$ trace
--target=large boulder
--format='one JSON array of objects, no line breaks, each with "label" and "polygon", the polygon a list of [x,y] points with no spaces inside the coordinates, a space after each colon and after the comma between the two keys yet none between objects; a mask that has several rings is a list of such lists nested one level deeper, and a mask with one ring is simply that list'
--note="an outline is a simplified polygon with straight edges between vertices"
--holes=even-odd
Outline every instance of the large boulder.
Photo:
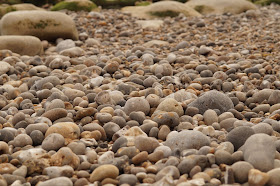
[{"label": "large boulder", "polygon": [[69,38],[74,40],[78,40],[78,33],[74,21],[67,15],[63,13],[59,12],[38,11],[34,10],[35,11],[23,11],[11,12],[3,16],[0,23],[0,27],[1,35],[30,35],[35,36],[43,40],[54,40],[58,38],[65,38],[65,39]]},{"label": "large boulder", "polygon": [[0,5],[0,17],[1,17],[7,13],[14,11],[30,10],[45,10],[41,8],[40,8],[28,3],[21,3],[23,4],[18,4],[12,5],[4,4]]},{"label": "large boulder", "polygon": [[173,17],[177,16],[181,13],[188,17],[195,16],[201,16],[201,14],[196,11],[183,3],[178,2],[174,1],[160,1],[147,6],[131,6],[122,8],[122,12],[127,12],[133,14],[131,15],[136,17],[141,18],[151,19],[159,17],[164,17],[168,16]]},{"label": "large boulder", "polygon": [[51,10],[53,11],[57,11],[65,9],[73,11],[82,11],[82,10],[86,11],[90,11],[98,7],[95,4],[89,0],[66,0],[61,2],[60,2],[53,6]]},{"label": "large boulder", "polygon": [[235,1],[229,0],[191,0],[186,3],[187,6],[192,8],[204,15],[207,14],[222,14],[227,13],[238,14],[244,12],[245,12],[248,10],[254,10],[258,8],[252,3],[246,0],[233,0]]},{"label": "large boulder", "polygon": [[22,55],[27,55],[32,56],[41,54],[43,51],[43,47],[41,42],[40,39],[37,38],[33,36],[0,36],[0,50],[7,49],[15,53]]}]

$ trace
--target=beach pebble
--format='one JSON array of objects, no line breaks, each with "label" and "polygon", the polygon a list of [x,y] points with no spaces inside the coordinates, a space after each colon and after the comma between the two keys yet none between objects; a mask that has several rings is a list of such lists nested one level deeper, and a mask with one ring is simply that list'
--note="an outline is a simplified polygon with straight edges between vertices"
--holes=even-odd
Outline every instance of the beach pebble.
[{"label": "beach pebble", "polygon": [[106,178],[112,178],[112,179],[116,178],[119,174],[119,170],[116,166],[112,165],[102,165],[98,167],[91,173],[90,178],[90,182],[101,181],[105,179]]},{"label": "beach pebble", "polygon": [[39,181],[38,186],[50,186],[48,185],[58,186],[62,185],[67,186],[73,186],[73,183],[70,178],[64,177],[56,177],[58,178],[54,178],[46,181],[40,182]]},{"label": "beach pebble", "polygon": [[235,180],[239,183],[244,183],[248,181],[248,175],[250,170],[254,168],[250,163],[244,161],[240,161],[235,163],[231,166],[234,172],[234,176]]},{"label": "beach pebble", "polygon": [[33,143],[32,139],[31,138],[31,137],[26,134],[20,134],[14,138],[14,143],[12,144],[16,147],[23,147],[27,145],[32,145]]},{"label": "beach pebble", "polygon": [[189,104],[189,106],[198,108],[200,114],[204,114],[205,111],[209,109],[218,109],[222,114],[230,109],[234,108],[234,106],[232,102],[229,97],[224,94],[220,92],[216,91],[212,90],[214,91],[210,91],[199,97],[196,100]]},{"label": "beach pebble", "polygon": [[248,138],[254,134],[255,134],[255,132],[251,127],[245,126],[241,126],[232,130],[228,133],[226,138],[227,140],[227,141],[231,142],[234,146],[235,151],[239,149],[246,141]]},{"label": "beach pebble", "polygon": [[147,151],[149,153],[153,152],[159,145],[159,143],[155,138],[142,136],[137,136],[134,143],[136,148],[140,150],[141,151]]},{"label": "beach pebble", "polygon": [[[248,162],[254,166],[254,168],[258,169],[265,172],[270,170],[273,169],[274,165],[274,158],[276,149],[275,144],[273,141],[272,137],[267,135],[268,134],[254,134],[248,138],[242,148],[241,148],[244,154],[244,160]],[[271,145],[266,145],[269,144]]]},{"label": "beach pebble", "polygon": [[57,123],[53,125],[47,130],[45,135],[46,137],[51,134],[53,133],[57,133],[63,136],[64,138],[69,139],[71,140],[76,139],[80,136],[80,129],[75,123],[69,122],[60,122],[62,123]]},{"label": "beach pebble", "polygon": [[137,181],[138,181],[136,176],[132,174],[122,174],[120,177],[120,184],[124,184],[133,185],[131,186],[136,185]]},{"label": "beach pebble", "polygon": [[190,149],[198,149],[202,147],[203,146],[207,146],[211,143],[210,142],[209,138],[202,133],[198,131],[191,131],[186,130],[182,131],[173,135],[169,134],[165,143],[163,144],[171,148],[171,150],[173,150],[177,148],[182,152],[183,150]]},{"label": "beach pebble", "polygon": [[50,164],[54,166],[61,166],[68,165],[74,168],[75,169],[79,166],[80,162],[80,160],[78,156],[74,154],[70,148],[66,147],[61,147],[56,153],[52,155],[50,160]]},{"label": "beach pebble", "polygon": [[158,110],[160,111],[171,112],[175,112],[180,116],[182,116],[184,113],[182,106],[174,99],[172,98],[167,98],[163,100],[158,106],[155,112]]},{"label": "beach pebble", "polygon": [[124,110],[127,115],[128,115],[132,112],[137,111],[135,112],[139,111],[143,112],[146,116],[148,114],[150,110],[150,106],[148,101],[146,99],[140,98],[134,97],[136,98],[132,98],[127,101],[124,107]]},{"label": "beach pebble", "polygon": [[270,179],[268,173],[262,172],[260,170],[254,169],[250,169],[248,176],[248,183],[251,185],[265,185],[268,181]]},{"label": "beach pebble", "polygon": [[268,177],[269,175],[269,179],[267,183],[267,184],[271,185],[275,185],[279,184],[280,178],[279,179],[280,168],[277,168],[273,169],[267,172]]}]

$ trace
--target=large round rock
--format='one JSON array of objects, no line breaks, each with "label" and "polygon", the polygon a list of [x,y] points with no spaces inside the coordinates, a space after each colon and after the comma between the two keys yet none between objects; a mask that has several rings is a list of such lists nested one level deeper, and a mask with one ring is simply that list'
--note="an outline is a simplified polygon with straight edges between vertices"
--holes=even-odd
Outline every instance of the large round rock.
[{"label": "large round rock", "polygon": [[177,149],[177,148],[181,151],[188,149],[199,149],[203,146],[207,146],[210,144],[210,140],[207,136],[202,133],[198,131],[195,131],[186,130],[182,131],[169,137],[168,135],[166,142],[163,144],[171,148],[171,150]]},{"label": "large round rock", "polygon": [[128,115],[132,112],[134,111],[138,112],[136,111],[141,111],[145,113],[146,115],[148,114],[150,110],[150,106],[148,101],[146,99],[138,97],[132,97],[134,98],[130,98],[126,103],[124,107],[124,110],[127,115]]},{"label": "large round rock", "polygon": [[2,17],[0,24],[1,35],[30,35],[35,36],[43,40],[54,40],[58,38],[69,38],[74,40],[78,40],[78,33],[74,21],[70,17],[65,14],[60,12],[38,11],[19,11],[13,12],[7,14]]},{"label": "large round rock", "polygon": [[272,137],[266,134],[254,134],[247,139],[245,143],[241,148],[244,154],[244,160],[248,162],[254,166],[254,168],[258,169],[261,171],[265,172],[270,170],[274,168],[274,160],[275,156],[276,148],[274,141]]},{"label": "large round rock", "polygon": [[195,107],[199,109],[199,113],[202,114],[207,110],[210,109],[218,109],[222,113],[234,108],[234,106],[230,98],[226,95],[222,93],[215,90],[213,90],[204,94],[200,97],[188,105],[190,107]]},{"label": "large round rock", "polygon": [[57,123],[53,125],[47,130],[45,135],[46,137],[51,134],[53,133],[57,133],[62,135],[64,138],[73,140],[79,138],[80,134],[80,129],[75,123],[69,122],[60,122],[62,123]]},{"label": "large round rock", "polygon": [[15,53],[22,55],[27,55],[31,56],[38,55],[43,52],[43,47],[41,43],[40,39],[37,38],[32,36],[0,36],[0,50],[6,49],[10,50]]}]

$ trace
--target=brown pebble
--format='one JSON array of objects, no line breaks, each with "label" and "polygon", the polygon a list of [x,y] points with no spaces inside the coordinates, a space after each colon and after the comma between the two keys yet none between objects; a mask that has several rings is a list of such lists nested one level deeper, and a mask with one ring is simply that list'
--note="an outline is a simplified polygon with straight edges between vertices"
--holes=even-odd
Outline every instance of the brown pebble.
[{"label": "brown pebble", "polygon": [[148,153],[145,151],[143,151],[133,157],[132,160],[133,164],[137,165],[143,162],[148,160]]},{"label": "brown pebble", "polygon": [[155,163],[156,162],[162,159],[163,157],[164,159],[164,153],[160,150],[154,152],[153,153],[148,155],[148,160]]}]

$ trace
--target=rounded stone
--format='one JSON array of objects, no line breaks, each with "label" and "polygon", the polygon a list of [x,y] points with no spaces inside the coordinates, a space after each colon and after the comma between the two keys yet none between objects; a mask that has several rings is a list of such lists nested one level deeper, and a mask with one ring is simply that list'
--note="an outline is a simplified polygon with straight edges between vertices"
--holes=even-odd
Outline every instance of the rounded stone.
[{"label": "rounded stone", "polygon": [[267,173],[269,177],[269,179],[267,183],[269,185],[279,185],[280,181],[280,177],[279,176],[280,172],[280,168],[277,168],[273,169],[268,172]]},{"label": "rounded stone", "polygon": [[62,147],[58,152],[52,155],[50,161],[50,165],[55,166],[61,166],[68,165],[72,167],[73,167],[73,169],[79,168],[78,167],[80,163],[80,160],[78,156],[74,154],[70,148],[66,147]]},{"label": "rounded stone", "polygon": [[178,179],[180,177],[180,173],[177,167],[173,166],[167,166],[165,167],[156,174],[155,180],[158,181],[165,176],[168,175],[173,177],[173,179]]},{"label": "rounded stone", "polygon": [[231,166],[234,172],[234,177],[236,182],[240,183],[244,183],[248,181],[248,175],[250,170],[254,168],[250,163],[244,161],[240,161],[235,163]]},{"label": "rounded stone", "polygon": [[1,129],[0,132],[0,141],[3,141],[7,143],[10,141],[12,141],[14,139],[14,135],[11,131],[3,129]]},{"label": "rounded stone", "polygon": [[222,113],[226,112],[230,109],[233,109],[234,107],[234,106],[230,98],[226,95],[222,93],[215,90],[212,90],[207,92],[188,105],[189,106],[198,108],[200,114],[204,114],[205,111],[209,109],[217,109]]},{"label": "rounded stone", "polygon": [[134,98],[130,98],[126,103],[124,107],[124,110],[127,115],[129,115],[131,112],[136,111],[136,112],[138,111],[142,111],[146,115],[148,114],[150,110],[150,106],[148,101],[146,99],[138,97],[132,97]]},{"label": "rounded stone", "polygon": [[254,134],[247,139],[245,143],[241,148],[244,154],[244,160],[248,162],[254,166],[254,168],[259,169],[259,170],[264,172],[269,171],[274,168],[274,160],[276,149],[276,147],[274,141],[272,137],[267,135],[268,134]]},{"label": "rounded stone", "polygon": [[148,153],[145,151],[143,151],[139,153],[132,158],[132,160],[133,164],[137,165],[147,160],[148,160]]},{"label": "rounded stone", "polygon": [[73,186],[73,183],[70,178],[64,177],[57,177],[59,178],[55,178],[42,182],[40,182],[36,185],[41,186],[51,186],[49,185],[56,186],[62,186],[60,185],[67,186]]},{"label": "rounded stone", "polygon": [[75,142],[72,142],[66,146],[68,147],[77,155],[84,155],[86,150],[86,148],[85,144],[80,142],[81,143]]},{"label": "rounded stone", "polygon": [[56,120],[67,116],[67,111],[65,109],[61,108],[55,108],[53,109],[52,109],[46,112],[41,116],[44,117],[45,117],[51,120],[52,122]]},{"label": "rounded stone", "polygon": [[136,185],[136,184],[138,180],[136,176],[132,174],[122,174],[120,177],[119,182],[120,180],[120,184],[127,184],[132,186]]},{"label": "rounded stone", "polygon": [[41,145],[44,139],[44,135],[41,131],[37,130],[33,130],[30,134],[31,140],[32,138],[33,144],[34,146]]},{"label": "rounded stone", "polygon": [[215,152],[215,154],[216,164],[221,165],[219,164],[224,164],[231,165],[233,161],[232,157],[230,153],[224,150],[219,150]]},{"label": "rounded stone", "polygon": [[171,132],[167,137],[167,139],[165,143],[163,144],[171,148],[172,151],[176,149],[178,149],[182,152],[183,150],[192,149],[199,149],[203,146],[209,146],[210,144],[210,140],[207,136],[202,133],[198,131],[193,131],[185,130],[170,136]]},{"label": "rounded stone", "polygon": [[182,116],[184,113],[183,107],[173,98],[167,98],[163,100],[158,106],[155,112],[159,110],[161,111],[170,112],[175,112],[180,116]]},{"label": "rounded stone", "polygon": [[207,109],[203,115],[204,121],[206,125],[211,125],[215,122],[218,122],[218,116],[216,112],[214,110],[210,109],[208,111]]},{"label": "rounded stone", "polygon": [[74,139],[78,139],[80,135],[80,129],[75,123],[69,122],[60,122],[62,123],[57,123],[51,126],[46,132],[45,137],[53,133],[57,133],[62,135],[64,138],[72,140]]},{"label": "rounded stone", "polygon": [[0,152],[1,156],[3,154],[9,154],[9,147],[7,143],[2,141],[0,141]]},{"label": "rounded stone", "polygon": [[226,138],[226,140],[230,142],[234,145],[234,149],[235,151],[237,150],[245,143],[248,138],[254,134],[255,134],[254,130],[250,127],[245,126],[241,126],[236,128],[235,128],[229,132]]},{"label": "rounded stone", "polygon": [[31,137],[26,134],[20,134],[14,138],[14,144],[13,142],[14,147],[23,147],[27,145],[32,145],[33,143]]},{"label": "rounded stone", "polygon": [[44,140],[42,143],[42,148],[47,151],[54,150],[56,151],[57,150],[64,146],[65,142],[64,138],[61,134],[55,133],[51,133],[53,134],[48,135]]},{"label": "rounded stone", "polygon": [[134,143],[136,148],[140,150],[141,151],[147,151],[149,153],[153,152],[159,145],[159,143],[155,138],[142,136],[137,136],[135,139]]},{"label": "rounded stone", "polygon": [[91,173],[90,178],[90,182],[101,181],[105,179],[106,178],[110,178],[115,179],[119,174],[119,170],[116,166],[112,165],[102,165],[98,167]]}]

